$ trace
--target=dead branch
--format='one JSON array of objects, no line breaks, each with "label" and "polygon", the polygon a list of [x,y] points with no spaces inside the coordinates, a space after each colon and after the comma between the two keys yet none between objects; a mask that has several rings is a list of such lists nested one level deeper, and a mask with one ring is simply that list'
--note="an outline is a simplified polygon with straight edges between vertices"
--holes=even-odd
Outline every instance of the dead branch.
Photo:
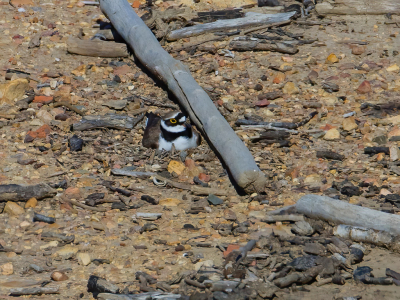
[{"label": "dead branch", "polygon": [[[173,93],[199,130],[205,135],[209,142],[218,153],[230,172],[238,187],[249,193],[264,190],[266,182],[265,176],[259,169],[250,152],[219,112],[207,94],[197,83],[191,75],[186,66],[171,57],[161,46],[150,30],[134,11],[126,0],[101,0],[100,5],[103,12],[110,20],[116,30],[132,48],[137,58],[156,76],[165,82],[169,90]],[[281,17],[287,19],[293,16],[293,12],[271,17],[266,17],[263,22],[269,22],[282,21]]]},{"label": "dead branch", "polygon": [[67,43],[67,49],[68,53],[76,54],[81,55],[87,56],[102,57],[128,57],[129,55],[128,50],[126,44],[109,41],[88,40],[84,40],[70,37]]},{"label": "dead branch", "polygon": [[0,202],[5,201],[26,201],[32,198],[41,199],[54,196],[56,195],[56,191],[48,185],[43,183],[44,184],[30,185],[20,185],[14,184],[0,185]]}]

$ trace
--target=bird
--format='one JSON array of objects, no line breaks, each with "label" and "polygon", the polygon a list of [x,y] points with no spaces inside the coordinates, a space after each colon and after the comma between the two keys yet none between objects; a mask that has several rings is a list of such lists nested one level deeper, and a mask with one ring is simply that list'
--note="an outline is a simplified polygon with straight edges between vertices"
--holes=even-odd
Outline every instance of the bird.
[{"label": "bird", "polygon": [[143,147],[161,150],[171,151],[173,144],[175,150],[181,151],[184,150],[197,147],[201,142],[201,136],[190,124],[186,122],[186,116],[181,112],[177,111],[173,111],[161,116],[157,115],[151,112],[146,114],[146,125],[142,141]]}]

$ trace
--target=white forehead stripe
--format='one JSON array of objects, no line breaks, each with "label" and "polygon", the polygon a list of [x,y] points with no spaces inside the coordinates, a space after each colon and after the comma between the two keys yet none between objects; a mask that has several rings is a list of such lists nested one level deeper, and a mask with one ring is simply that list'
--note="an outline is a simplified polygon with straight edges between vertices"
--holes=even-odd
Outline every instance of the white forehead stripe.
[{"label": "white forehead stripe", "polygon": [[179,121],[180,122],[185,122],[186,121],[186,117],[184,116],[180,118]]}]

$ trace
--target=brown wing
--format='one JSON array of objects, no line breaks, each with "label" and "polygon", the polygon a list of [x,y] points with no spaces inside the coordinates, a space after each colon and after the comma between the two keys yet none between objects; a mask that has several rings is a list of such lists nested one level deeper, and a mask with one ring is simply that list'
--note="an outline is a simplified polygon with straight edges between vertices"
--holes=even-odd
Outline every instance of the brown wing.
[{"label": "brown wing", "polygon": [[158,148],[158,143],[159,139],[160,129],[161,118],[158,116],[152,113],[148,113],[147,115],[146,113],[147,121],[147,125],[145,129],[142,141],[143,146],[147,148],[151,148],[156,149]]}]

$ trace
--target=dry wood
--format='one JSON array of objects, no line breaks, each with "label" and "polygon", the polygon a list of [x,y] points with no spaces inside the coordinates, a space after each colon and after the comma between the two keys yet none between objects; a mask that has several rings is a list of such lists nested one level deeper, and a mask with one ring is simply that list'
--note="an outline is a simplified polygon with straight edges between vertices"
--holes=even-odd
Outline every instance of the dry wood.
[{"label": "dry wood", "polygon": [[329,14],[346,15],[365,15],[392,14],[400,14],[400,1],[386,0],[371,0],[367,1],[363,0],[337,0],[333,2],[329,2],[325,1],[317,4],[315,8],[318,14],[323,15]]},{"label": "dry wood", "polygon": [[186,27],[172,31],[168,34],[167,39],[171,41],[207,33],[216,31],[243,28],[247,27],[265,25],[270,23],[274,23],[286,21],[290,19],[296,12],[279,13],[275,14],[263,14],[252,12],[245,13],[245,17],[241,18],[226,20],[218,20],[214,22],[203,24],[195,25],[190,27]]},{"label": "dry wood", "polygon": [[232,41],[229,45],[229,50],[244,51],[273,51],[288,54],[294,54],[298,52],[298,48],[294,46],[287,43],[282,42],[268,43],[263,43],[256,39],[252,39],[244,41],[236,40]]},{"label": "dry wood", "polygon": [[270,216],[266,216],[262,221],[267,223],[284,222],[293,222],[304,221],[304,217],[301,215],[268,215]]},{"label": "dry wood", "polygon": [[89,206],[81,203],[75,200],[71,199],[63,199],[63,200],[72,204],[73,205],[89,210],[99,212],[105,212],[109,210],[105,208],[95,207]]},{"label": "dry wood", "polygon": [[58,294],[59,292],[59,287],[33,287],[31,288],[18,288],[10,289],[10,296],[33,295],[50,294]]},{"label": "dry wood", "polygon": [[[134,128],[137,123],[137,119],[128,116],[122,115],[111,114],[107,114],[102,116],[94,115],[84,116],[80,122],[73,124],[73,130],[81,131],[93,129],[98,128],[111,128],[125,130],[130,130]],[[143,117],[139,116],[138,118],[142,119]],[[144,112],[141,109],[140,113]]]},{"label": "dry wood", "polygon": [[91,40],[82,40],[78,38],[72,38],[70,37],[67,42],[67,49],[68,53],[76,54],[81,55],[87,56],[102,57],[128,57],[129,55],[128,50],[126,44],[105,41]]},{"label": "dry wood", "polygon": [[330,198],[325,196],[311,195],[306,195],[299,199],[295,206],[298,213],[301,213],[311,218],[319,219],[338,224],[343,224],[362,227],[372,229],[385,231],[394,235],[400,235],[400,216],[386,213],[355,205],[350,204],[346,202]]},{"label": "dry wood", "polygon": [[[137,58],[156,76],[165,82],[168,88],[174,95],[196,126],[206,137],[211,145],[218,153],[232,176],[238,187],[249,193],[263,191],[266,184],[265,175],[261,172],[248,149],[235,133],[227,122],[219,112],[207,94],[197,83],[191,75],[186,66],[171,57],[161,46],[150,30],[142,20],[134,11],[126,0],[101,0],[100,5],[103,12],[110,20],[116,30],[132,48]],[[284,18],[288,19],[294,13],[287,13],[269,20],[275,22],[277,18],[282,22]]]},{"label": "dry wood", "polygon": [[14,184],[0,185],[0,202],[5,201],[26,201],[32,198],[41,199],[54,196],[56,195],[56,190],[52,188],[48,185],[43,183],[44,184],[30,185],[20,185]]}]

